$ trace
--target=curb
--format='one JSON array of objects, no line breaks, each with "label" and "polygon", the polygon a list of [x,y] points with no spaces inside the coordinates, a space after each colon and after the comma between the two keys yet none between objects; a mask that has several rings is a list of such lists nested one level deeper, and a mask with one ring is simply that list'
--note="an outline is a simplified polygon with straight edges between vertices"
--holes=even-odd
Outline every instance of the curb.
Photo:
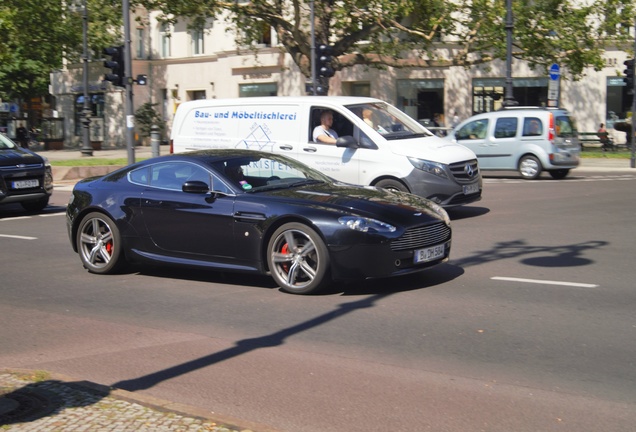
[{"label": "curb", "polygon": [[182,416],[215,423],[225,430],[245,432],[281,432],[269,426],[242,420],[216,413],[211,414],[206,410],[185,404],[173,402],[151,396],[135,393],[88,381],[75,379],[59,373],[37,370],[15,368],[2,368],[0,373],[19,375],[26,385],[37,381],[24,379],[25,376],[33,376],[46,374],[48,380],[55,380],[71,388],[99,394],[101,396],[119,400],[140,405],[158,412],[168,414],[176,414]]}]

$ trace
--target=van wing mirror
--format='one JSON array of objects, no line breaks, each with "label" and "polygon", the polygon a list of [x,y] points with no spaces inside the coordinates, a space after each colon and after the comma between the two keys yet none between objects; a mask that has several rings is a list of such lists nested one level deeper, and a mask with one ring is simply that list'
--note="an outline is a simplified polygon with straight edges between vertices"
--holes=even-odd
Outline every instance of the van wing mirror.
[{"label": "van wing mirror", "polygon": [[337,138],[336,143],[337,148],[338,147],[355,148],[359,147],[357,142],[354,138],[353,136],[344,136]]}]

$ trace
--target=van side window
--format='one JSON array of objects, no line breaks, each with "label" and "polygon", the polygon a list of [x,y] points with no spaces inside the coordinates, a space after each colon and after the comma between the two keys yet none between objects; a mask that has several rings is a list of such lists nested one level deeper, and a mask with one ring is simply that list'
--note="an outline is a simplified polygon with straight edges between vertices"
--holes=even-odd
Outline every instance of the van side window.
[{"label": "van side window", "polygon": [[308,141],[313,142],[313,132],[315,128],[321,124],[320,119],[323,111],[331,111],[333,116],[332,129],[336,132],[339,137],[346,136],[353,136],[354,124],[341,114],[333,109],[324,107],[315,106],[311,108],[311,119],[309,127],[308,136],[309,136]]},{"label": "van side window", "polygon": [[512,138],[516,136],[518,122],[518,118],[504,118],[506,117],[497,119],[495,126],[494,137],[497,138]]},{"label": "van side window", "polygon": [[480,119],[470,122],[463,126],[457,131],[455,135],[458,140],[466,140],[485,139],[488,127],[488,119]]},{"label": "van side window", "polygon": [[523,136],[541,136],[543,133],[543,129],[542,124],[539,118],[533,117],[524,118]]}]

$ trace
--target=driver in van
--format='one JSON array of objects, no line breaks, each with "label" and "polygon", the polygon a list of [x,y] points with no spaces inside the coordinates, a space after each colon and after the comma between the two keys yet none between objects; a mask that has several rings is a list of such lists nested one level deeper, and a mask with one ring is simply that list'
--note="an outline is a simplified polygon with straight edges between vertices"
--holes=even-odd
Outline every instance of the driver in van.
[{"label": "driver in van", "polygon": [[323,110],[320,117],[321,124],[315,127],[313,131],[313,138],[314,142],[328,144],[335,144],[338,137],[338,134],[332,129],[333,119],[333,113],[329,110]]}]

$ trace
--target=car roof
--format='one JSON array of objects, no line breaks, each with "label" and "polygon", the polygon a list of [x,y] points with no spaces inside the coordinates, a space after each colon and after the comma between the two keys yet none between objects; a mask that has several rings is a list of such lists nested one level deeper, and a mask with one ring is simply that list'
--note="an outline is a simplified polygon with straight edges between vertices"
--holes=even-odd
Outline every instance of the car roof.
[{"label": "car roof", "polygon": [[368,103],[387,103],[379,99],[367,97],[346,96],[264,96],[262,97],[238,98],[214,99],[202,99],[184,102],[180,106],[186,105],[192,107],[218,106],[231,105],[242,106],[257,105],[280,104],[292,104],[331,105],[335,106]]}]

